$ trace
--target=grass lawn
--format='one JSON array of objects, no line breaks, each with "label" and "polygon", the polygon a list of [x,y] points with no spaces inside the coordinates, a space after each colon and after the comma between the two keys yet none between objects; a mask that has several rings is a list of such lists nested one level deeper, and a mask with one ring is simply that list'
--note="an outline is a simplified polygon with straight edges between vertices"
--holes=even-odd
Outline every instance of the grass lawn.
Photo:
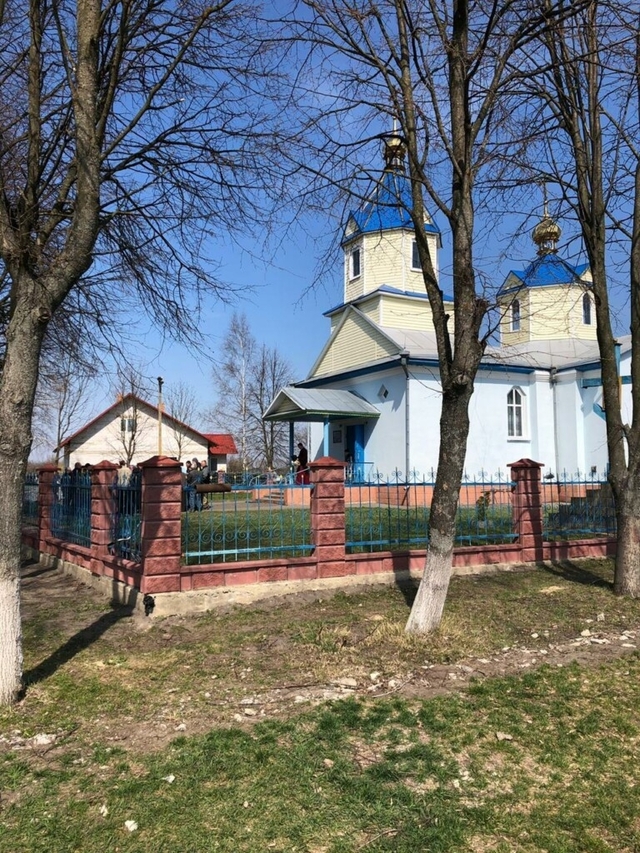
[{"label": "grass lawn", "polygon": [[408,590],[376,589],[318,600],[300,595],[284,605],[148,623],[106,606],[77,584],[43,572],[24,579],[27,696],[16,708],[0,710],[0,852],[151,851],[201,851],[338,853],[342,851],[550,853],[598,853],[640,850],[640,659],[634,649],[640,630],[640,603],[613,598],[610,563],[596,562],[480,578],[454,578],[442,630],[426,639],[404,637]]}]

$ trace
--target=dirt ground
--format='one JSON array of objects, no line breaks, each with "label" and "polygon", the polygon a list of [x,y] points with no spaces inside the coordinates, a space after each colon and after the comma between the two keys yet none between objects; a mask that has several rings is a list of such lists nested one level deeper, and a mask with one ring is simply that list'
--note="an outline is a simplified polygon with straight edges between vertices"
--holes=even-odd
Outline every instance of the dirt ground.
[{"label": "dirt ground", "polygon": [[[52,702],[46,693],[48,679],[62,671],[80,683],[91,676],[117,697],[118,687],[132,689],[130,703],[114,701],[109,720],[92,709],[78,711],[79,722],[56,735],[56,744],[44,745],[47,750],[75,740],[77,727],[84,742],[104,738],[129,751],[159,749],[181,733],[195,734],[210,730],[213,725],[249,725],[267,718],[283,719],[312,705],[347,696],[376,698],[396,695],[419,700],[466,689],[472,680],[519,674],[543,665],[566,666],[574,661],[589,666],[634,653],[640,632],[640,619],[623,615],[617,620],[587,619],[589,626],[564,636],[540,636],[526,628],[523,641],[476,655],[428,654],[397,638],[403,634],[385,634],[390,618],[383,605],[393,593],[384,590],[359,592],[351,586],[348,602],[343,594],[310,592],[262,601],[255,608],[200,616],[147,619],[138,612],[110,606],[90,588],[58,571],[31,564],[24,566],[22,594],[27,656],[25,663],[27,690],[12,722],[21,722],[14,736],[0,725],[0,745],[15,746],[15,739],[26,740],[23,730],[38,727],[37,704]],[[544,579],[536,594],[540,601],[559,595],[568,585],[565,579],[556,584],[553,577]],[[402,620],[407,604],[396,591],[393,605]],[[73,696],[67,708],[73,715]]]}]

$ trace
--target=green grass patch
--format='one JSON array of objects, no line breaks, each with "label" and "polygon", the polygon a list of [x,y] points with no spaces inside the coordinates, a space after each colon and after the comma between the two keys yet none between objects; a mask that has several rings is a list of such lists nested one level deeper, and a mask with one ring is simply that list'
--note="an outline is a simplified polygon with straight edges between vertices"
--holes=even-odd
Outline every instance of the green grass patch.
[{"label": "green grass patch", "polygon": [[[31,676],[23,702],[0,712],[0,852],[41,851],[173,851],[303,851],[313,853],[433,851],[523,853],[623,853],[640,849],[640,771],[637,760],[640,731],[640,660],[636,654],[598,667],[550,666],[520,676],[477,681],[464,693],[422,700],[416,686],[431,667],[507,659],[526,647],[528,660],[544,661],[543,650],[578,636],[586,628],[616,632],[640,627],[640,602],[614,597],[611,590],[612,566],[609,561],[587,561],[522,572],[453,579],[441,630],[426,638],[404,636],[408,590],[379,588],[321,599],[294,597],[279,607],[257,607],[153,622],[147,631],[137,629],[125,612],[106,606],[83,587],[45,574],[25,583],[25,664]],[[307,687],[318,692],[346,675],[357,680],[360,697],[309,707],[294,700]],[[415,699],[400,698],[390,687],[377,700],[367,692],[374,670],[385,684],[413,679]],[[55,734],[55,742],[38,746],[30,738]],[[245,707],[258,708],[257,717],[245,716]],[[133,833],[125,828],[127,819],[139,824]],[[241,704],[254,696],[255,706]]]},{"label": "green grass patch", "polygon": [[[640,729],[640,661],[637,656],[592,670],[546,668],[521,678],[488,680],[464,695],[420,701],[338,701],[285,722],[264,722],[246,730],[220,727],[201,737],[178,737],[165,751],[98,765],[91,757],[70,767],[29,770],[19,761],[9,760],[0,765],[0,784],[15,791],[15,799],[3,808],[3,838],[11,840],[11,851],[150,851],[307,851],[341,853],[363,849],[380,852],[542,851],[572,853],[636,850],[640,842],[640,771],[635,747]],[[133,833],[124,826],[131,819],[138,824]]]}]

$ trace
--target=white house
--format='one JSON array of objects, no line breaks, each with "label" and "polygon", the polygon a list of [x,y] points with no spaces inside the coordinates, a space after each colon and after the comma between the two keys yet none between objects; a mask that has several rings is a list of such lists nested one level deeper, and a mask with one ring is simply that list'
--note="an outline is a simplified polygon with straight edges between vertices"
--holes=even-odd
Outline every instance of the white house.
[{"label": "white house", "polygon": [[[350,215],[343,234],[344,272],[344,301],[325,313],[332,323],[330,336],[304,381],[281,390],[265,414],[266,419],[312,422],[310,457],[328,455],[354,463],[354,470],[367,479],[375,473],[430,477],[438,462],[441,390],[434,330],[409,216],[410,186],[403,168],[401,143],[394,139],[386,146],[386,169],[368,201]],[[532,234],[538,253],[523,271],[510,271],[497,296],[502,312],[499,346],[488,347],[479,370],[470,407],[471,422],[466,469],[471,477],[483,471],[488,477],[523,456],[542,462],[553,474],[605,472],[608,460],[591,280],[587,265],[576,267],[562,259],[556,250],[561,231],[546,212]],[[630,338],[621,338],[619,346],[623,409],[628,420],[632,409],[629,390]],[[425,225],[436,267],[441,234],[430,218]],[[444,297],[452,309],[452,297]]]},{"label": "white house", "polygon": [[115,461],[123,460],[135,465],[159,453],[160,448],[163,455],[176,458],[183,462],[189,459],[207,460],[211,471],[226,471],[228,455],[238,453],[231,434],[204,434],[164,412],[159,426],[158,407],[147,402],[131,393],[120,398],[112,405],[72,435],[64,440],[57,449],[63,453],[63,465],[70,468],[77,462],[84,464],[96,464],[104,460]]}]

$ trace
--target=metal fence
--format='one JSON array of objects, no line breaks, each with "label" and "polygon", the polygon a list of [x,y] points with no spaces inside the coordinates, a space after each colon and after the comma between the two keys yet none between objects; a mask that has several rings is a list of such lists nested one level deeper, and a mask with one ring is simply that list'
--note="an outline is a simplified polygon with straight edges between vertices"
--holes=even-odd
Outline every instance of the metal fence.
[{"label": "metal fence", "polygon": [[[415,472],[407,479],[398,471],[394,476],[388,479],[378,476],[375,482],[356,484],[345,483],[346,514],[346,545],[348,553],[368,552],[428,547],[430,509],[435,483],[435,473],[425,479]],[[510,477],[499,472],[491,478],[482,471],[476,478],[464,477],[461,489],[456,522],[456,545],[507,544],[515,538],[511,500],[512,488]]]},{"label": "metal fence", "polygon": [[52,482],[53,495],[50,511],[50,524],[53,535],[60,539],[87,547],[91,546],[91,475],[85,470],[74,470],[55,475]]},{"label": "metal fence", "polygon": [[142,498],[142,483],[140,471],[135,469],[127,481],[123,482],[116,480],[112,488],[113,503],[112,520],[112,540],[109,547],[112,552],[119,557],[137,562],[141,562]]},{"label": "metal fence", "polygon": [[28,472],[25,477],[22,505],[22,519],[24,525],[31,526],[37,526],[38,522],[39,506],[39,478],[37,472]]},{"label": "metal fence", "polygon": [[595,472],[587,476],[578,472],[572,476],[564,472],[556,476],[552,472],[543,476],[542,497],[543,538],[547,541],[553,541],[600,536],[615,536],[616,529],[615,505],[612,491],[606,479],[606,475]]},{"label": "metal fence", "polygon": [[[185,489],[185,510],[182,523],[182,540],[184,561],[188,566],[211,562],[234,562],[239,560],[266,559],[307,555],[313,551],[310,539],[310,510],[296,501],[291,505],[285,505],[284,484],[273,485],[260,485],[254,488],[236,488],[227,492],[196,492],[190,488]],[[294,492],[306,488],[287,485],[287,491]]]}]

